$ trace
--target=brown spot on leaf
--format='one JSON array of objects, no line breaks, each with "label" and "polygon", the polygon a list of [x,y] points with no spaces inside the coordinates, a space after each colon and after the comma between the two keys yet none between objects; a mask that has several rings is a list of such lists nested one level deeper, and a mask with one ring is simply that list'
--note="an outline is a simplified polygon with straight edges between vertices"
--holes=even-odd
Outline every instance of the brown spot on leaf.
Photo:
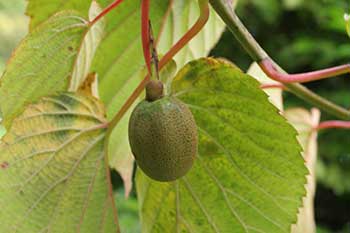
[{"label": "brown spot on leaf", "polygon": [[7,169],[9,166],[8,162],[4,161],[6,162],[1,163],[0,166],[1,169]]},{"label": "brown spot on leaf", "polygon": [[72,46],[70,46],[69,45],[68,50],[72,52],[74,50]]}]

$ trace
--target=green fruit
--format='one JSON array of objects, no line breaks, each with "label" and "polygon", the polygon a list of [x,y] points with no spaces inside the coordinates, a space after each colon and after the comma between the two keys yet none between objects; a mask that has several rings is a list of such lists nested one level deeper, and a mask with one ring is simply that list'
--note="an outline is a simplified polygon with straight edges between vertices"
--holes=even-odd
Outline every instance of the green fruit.
[{"label": "green fruit", "polygon": [[132,113],[129,124],[129,137],[130,145],[138,166],[142,169],[145,174],[154,179],[160,181],[173,181],[183,176],[189,171],[193,164],[197,151],[198,143],[197,128],[192,113],[186,105],[175,97],[164,97],[153,101],[145,100],[138,104]]}]

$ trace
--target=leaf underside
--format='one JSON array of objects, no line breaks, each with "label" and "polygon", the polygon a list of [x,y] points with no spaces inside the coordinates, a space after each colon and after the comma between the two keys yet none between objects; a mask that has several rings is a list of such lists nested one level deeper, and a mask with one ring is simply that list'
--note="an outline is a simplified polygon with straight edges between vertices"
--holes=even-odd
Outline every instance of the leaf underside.
[{"label": "leaf underside", "polygon": [[238,232],[271,233],[290,232],[290,225],[296,221],[297,212],[305,192],[304,187],[307,171],[300,153],[301,149],[296,139],[296,132],[269,102],[266,95],[259,88],[259,83],[227,62],[208,58],[191,62],[179,71],[172,84],[172,95],[176,96],[188,105],[193,113],[197,123],[199,135],[199,152],[194,166],[186,176],[173,183],[160,183],[152,180],[138,170],[136,182],[141,214],[142,233],[186,232],[207,233],[212,232],[221,233]]},{"label": "leaf underside", "polygon": [[77,13],[72,11],[65,11],[55,15],[37,27],[23,40],[15,51],[10,59],[0,82],[0,107],[5,127],[9,128],[13,119],[24,110],[25,105],[36,100],[41,97],[60,91],[67,90],[69,82],[80,45],[88,28],[86,20]]},{"label": "leaf underside", "polygon": [[26,11],[26,15],[30,17],[30,30],[34,29],[37,26],[49,18],[57,12],[67,10],[74,10],[79,12],[87,17],[89,8],[91,4],[91,1],[81,0],[71,0],[67,1],[61,0],[49,0],[51,1],[44,0],[28,0],[28,3]]},{"label": "leaf underside", "polygon": [[104,158],[105,127],[101,127],[105,124],[104,108],[101,103],[94,98],[71,93],[61,93],[63,94],[43,98],[37,103],[28,106],[22,115],[15,119],[10,130],[5,136],[0,146],[0,232],[37,233],[51,232],[64,233],[82,232],[87,233],[105,232],[109,233],[118,231],[113,204],[109,191]]}]

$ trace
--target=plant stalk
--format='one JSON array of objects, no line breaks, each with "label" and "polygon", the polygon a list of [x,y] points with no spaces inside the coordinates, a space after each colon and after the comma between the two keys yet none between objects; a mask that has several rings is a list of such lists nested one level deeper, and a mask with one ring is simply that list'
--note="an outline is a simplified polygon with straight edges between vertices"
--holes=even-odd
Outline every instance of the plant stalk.
[{"label": "plant stalk", "polygon": [[264,72],[265,73],[274,80],[283,83],[304,83],[319,80],[333,77],[347,73],[350,73],[350,65],[348,64],[338,66],[320,70],[309,72],[298,74],[291,74],[283,73],[276,69],[274,65],[274,62],[269,58],[265,58],[259,62],[259,65]]}]

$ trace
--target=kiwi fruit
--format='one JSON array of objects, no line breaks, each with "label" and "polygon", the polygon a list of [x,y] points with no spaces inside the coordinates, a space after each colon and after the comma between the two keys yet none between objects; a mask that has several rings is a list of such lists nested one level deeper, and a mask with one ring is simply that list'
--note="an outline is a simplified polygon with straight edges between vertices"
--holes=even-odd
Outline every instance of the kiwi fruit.
[{"label": "kiwi fruit", "polygon": [[183,176],[189,171],[193,164],[198,149],[198,139],[196,123],[192,114],[188,107],[177,98],[170,96],[163,96],[163,84],[159,81],[150,81],[146,87],[146,99],[139,103],[132,112],[129,123],[129,140],[132,152],[138,165],[146,175],[155,180],[166,182],[175,180]]}]

